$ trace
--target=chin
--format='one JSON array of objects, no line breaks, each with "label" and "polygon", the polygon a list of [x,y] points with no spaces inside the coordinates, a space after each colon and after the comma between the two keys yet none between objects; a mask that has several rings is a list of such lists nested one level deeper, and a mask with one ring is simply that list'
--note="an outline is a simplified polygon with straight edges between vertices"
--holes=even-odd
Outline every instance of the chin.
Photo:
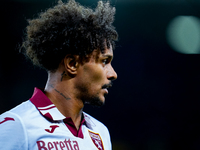
[{"label": "chin", "polygon": [[105,101],[105,96],[108,94],[102,93],[93,94],[93,95],[86,92],[84,92],[84,96],[83,94],[80,98],[83,102],[85,104],[90,104],[90,105],[99,107],[103,105],[104,105]]},{"label": "chin", "polygon": [[91,105],[99,107],[104,105],[105,103],[105,97],[101,98],[99,97],[92,97],[94,98],[90,99],[89,104],[91,104]]}]

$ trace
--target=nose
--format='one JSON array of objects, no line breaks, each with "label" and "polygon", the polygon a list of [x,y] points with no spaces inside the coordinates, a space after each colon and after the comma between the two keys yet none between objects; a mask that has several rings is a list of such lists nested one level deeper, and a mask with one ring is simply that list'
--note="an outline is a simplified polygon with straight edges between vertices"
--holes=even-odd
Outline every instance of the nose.
[{"label": "nose", "polygon": [[116,80],[117,78],[117,74],[111,65],[110,66],[107,73],[107,78],[110,80]]}]

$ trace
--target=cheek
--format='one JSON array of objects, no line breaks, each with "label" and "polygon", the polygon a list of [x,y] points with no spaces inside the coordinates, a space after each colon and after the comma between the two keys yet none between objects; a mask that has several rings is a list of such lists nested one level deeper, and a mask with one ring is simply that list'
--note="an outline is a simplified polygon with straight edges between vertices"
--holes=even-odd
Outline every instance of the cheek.
[{"label": "cheek", "polygon": [[86,79],[87,81],[89,78],[91,85],[92,83],[101,82],[104,78],[104,72],[103,68],[99,65],[95,65],[93,66],[87,66],[89,67],[85,68],[85,72],[84,70],[86,77],[85,75]]}]

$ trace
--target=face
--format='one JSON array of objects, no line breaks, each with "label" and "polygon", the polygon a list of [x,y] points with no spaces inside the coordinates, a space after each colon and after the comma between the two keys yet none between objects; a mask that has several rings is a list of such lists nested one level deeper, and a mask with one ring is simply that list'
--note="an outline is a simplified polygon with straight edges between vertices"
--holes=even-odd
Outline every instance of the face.
[{"label": "face", "polygon": [[88,62],[85,63],[78,68],[78,72],[76,78],[76,88],[78,92],[77,97],[77,98],[81,99],[84,103],[88,103],[94,105],[99,106],[103,105],[105,101],[105,97],[108,93],[108,88],[111,87],[111,81],[116,79],[117,75],[112,66],[111,67],[111,62],[113,58],[113,51],[111,46],[108,50],[107,48],[104,53],[99,52],[98,50],[94,50]]}]

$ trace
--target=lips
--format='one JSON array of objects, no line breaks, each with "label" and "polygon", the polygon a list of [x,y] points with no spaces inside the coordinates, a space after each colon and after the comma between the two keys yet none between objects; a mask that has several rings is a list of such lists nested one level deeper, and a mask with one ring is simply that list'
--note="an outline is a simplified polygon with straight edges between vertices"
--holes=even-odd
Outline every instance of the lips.
[{"label": "lips", "polygon": [[106,84],[102,86],[102,89],[107,89],[111,87],[112,87],[113,83],[111,82],[108,84]]},{"label": "lips", "polygon": [[107,95],[108,93],[108,89],[104,88],[103,90],[104,90]]},{"label": "lips", "polygon": [[105,90],[106,94],[108,94],[108,88],[112,87],[112,82],[108,83],[110,84],[106,84],[102,86],[102,89]]}]

